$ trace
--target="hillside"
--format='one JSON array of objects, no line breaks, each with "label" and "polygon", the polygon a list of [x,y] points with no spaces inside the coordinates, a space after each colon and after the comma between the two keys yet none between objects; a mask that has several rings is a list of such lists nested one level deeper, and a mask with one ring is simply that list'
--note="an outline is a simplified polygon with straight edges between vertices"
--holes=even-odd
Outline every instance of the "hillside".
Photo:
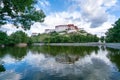
[{"label": "hillside", "polygon": [[77,43],[91,42],[98,42],[99,40],[99,39],[96,35],[92,35],[92,34],[85,32],[87,31],[82,30],[81,31],[70,33],[68,33],[65,31],[57,33],[58,32],[52,32],[47,34],[47,33],[40,34],[37,36],[32,36],[32,38],[33,42],[37,42],[48,43],[75,43],[79,42]]}]

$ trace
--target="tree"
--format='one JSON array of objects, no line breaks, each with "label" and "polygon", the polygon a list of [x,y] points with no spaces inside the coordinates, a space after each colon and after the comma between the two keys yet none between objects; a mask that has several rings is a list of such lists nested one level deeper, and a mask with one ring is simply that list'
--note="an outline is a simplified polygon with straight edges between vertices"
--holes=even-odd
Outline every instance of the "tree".
[{"label": "tree", "polygon": [[27,34],[21,31],[18,31],[10,35],[10,40],[14,43],[12,44],[21,43],[27,43],[29,38],[28,38]]},{"label": "tree", "polygon": [[5,67],[1,64],[0,65],[0,72],[4,72],[5,71]]},{"label": "tree", "polygon": [[102,41],[100,42],[104,42],[105,38],[104,36],[101,36],[100,40]]},{"label": "tree", "polygon": [[[63,34],[65,35],[61,35],[58,33],[52,33],[49,35],[48,33],[49,37],[47,36],[46,38],[45,36],[42,42],[49,43],[78,43],[91,42],[98,42],[99,40],[99,38],[95,35],[90,34],[86,35],[76,34],[78,33],[72,34],[65,34],[67,35]],[[41,36],[43,35],[39,36],[37,37],[43,37]]]},{"label": "tree", "polygon": [[111,27],[108,31],[107,33],[106,31],[106,42],[120,42],[120,19],[118,19],[114,24],[112,29]]},{"label": "tree", "polygon": [[0,32],[0,44],[5,44],[8,37],[6,33],[1,31]]},{"label": "tree", "polygon": [[30,26],[35,22],[43,22],[45,17],[45,15],[43,11],[41,10],[36,10],[34,6],[37,2],[37,0],[0,0],[0,26],[4,24],[10,23],[13,24],[18,27],[22,27],[24,29],[30,29]]}]

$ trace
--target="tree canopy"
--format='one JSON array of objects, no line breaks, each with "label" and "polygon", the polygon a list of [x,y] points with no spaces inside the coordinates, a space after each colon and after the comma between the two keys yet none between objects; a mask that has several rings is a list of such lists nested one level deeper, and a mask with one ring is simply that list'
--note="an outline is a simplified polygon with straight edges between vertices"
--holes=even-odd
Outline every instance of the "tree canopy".
[{"label": "tree canopy", "polygon": [[15,43],[25,43],[26,42],[27,44],[28,38],[27,34],[21,31],[16,31],[18,32],[13,33],[10,35],[10,39]]},{"label": "tree canopy", "polygon": [[5,32],[1,32],[0,30],[0,45],[5,43],[7,39],[7,34]]},{"label": "tree canopy", "polygon": [[37,36],[32,36],[32,41],[35,42],[51,43],[78,43],[93,42],[98,42],[99,40],[99,38],[95,35],[90,34],[86,32],[84,33],[79,32],[75,33],[67,33],[61,34],[56,32],[52,32],[48,34],[41,34]]},{"label": "tree canopy", "polygon": [[18,31],[14,33],[12,33],[12,34],[8,36],[5,32],[0,31],[0,45],[14,45],[19,43],[23,43],[32,44],[31,36],[30,38],[26,33],[22,31]]},{"label": "tree canopy", "polygon": [[113,24],[113,28],[110,28],[106,34],[106,42],[120,42],[120,18]]},{"label": "tree canopy", "polygon": [[18,27],[22,27],[24,29],[30,29],[30,26],[35,22],[43,22],[45,17],[45,15],[43,11],[41,10],[36,10],[35,5],[37,2],[37,0],[0,0],[0,26],[4,24],[10,23],[13,24]]}]

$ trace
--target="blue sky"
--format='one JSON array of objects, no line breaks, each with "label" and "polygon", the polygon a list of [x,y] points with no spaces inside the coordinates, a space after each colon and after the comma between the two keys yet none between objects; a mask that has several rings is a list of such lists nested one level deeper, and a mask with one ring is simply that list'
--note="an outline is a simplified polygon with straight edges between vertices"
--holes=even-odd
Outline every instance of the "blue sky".
[{"label": "blue sky", "polygon": [[[75,10],[79,11],[81,7],[77,7],[77,1],[80,2],[78,1],[83,1],[81,0],[38,0],[38,4],[36,4],[40,7],[39,8],[43,9],[47,16],[48,14],[49,16],[49,13],[59,12],[66,11],[70,8],[72,8],[72,10],[74,6],[74,10]],[[110,9],[109,7],[106,11],[111,14],[117,16],[115,17],[120,17],[120,12],[119,14],[120,6],[120,0],[103,0],[97,1],[93,0],[93,2],[108,1],[108,2],[115,1],[115,5],[112,5]],[[40,2],[43,2],[44,4],[42,6]],[[104,6],[104,2],[103,4],[100,6]],[[45,4],[46,1],[48,4]]]},{"label": "blue sky", "polygon": [[38,4],[36,5],[38,5],[40,9],[44,10],[45,14],[48,15],[51,13],[58,12],[66,11],[72,3],[67,0],[44,0],[46,1],[42,0],[38,0]]},{"label": "blue sky", "polygon": [[[35,32],[39,33],[43,33],[45,29],[53,29],[54,27],[54,26],[62,24],[73,24],[81,28],[83,28],[88,32],[92,33],[93,34],[97,34],[99,36],[104,35],[104,34],[108,29],[112,27],[111,24],[113,24],[119,17],[120,19],[120,12],[119,14],[120,8],[120,0],[38,0],[38,2],[36,6],[35,5],[36,9],[41,9],[45,12],[46,16],[45,21],[42,23],[40,23],[36,22],[33,26],[32,24],[30,31],[26,31],[29,33]],[[8,24],[7,26],[9,26]]]}]

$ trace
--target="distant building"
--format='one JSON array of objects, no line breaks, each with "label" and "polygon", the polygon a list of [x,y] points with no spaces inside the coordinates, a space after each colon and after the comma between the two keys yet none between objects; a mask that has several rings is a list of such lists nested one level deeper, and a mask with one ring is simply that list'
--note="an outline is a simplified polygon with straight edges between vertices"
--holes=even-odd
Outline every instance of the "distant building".
[{"label": "distant building", "polygon": [[66,25],[61,25],[55,26],[55,31],[57,32],[68,31],[72,30],[73,31],[78,31],[78,27],[73,25],[74,24],[70,24]]},{"label": "distant building", "polygon": [[36,36],[40,33],[32,33],[32,36]]},{"label": "distant building", "polygon": [[45,33],[50,33],[55,31],[55,29],[45,29]]},{"label": "distant building", "polygon": [[46,28],[45,33],[55,32],[53,31],[57,32],[61,32],[66,31],[68,33],[76,32],[80,30],[78,27],[73,24],[69,24],[67,25],[61,25],[55,26],[55,29],[47,29]]}]

